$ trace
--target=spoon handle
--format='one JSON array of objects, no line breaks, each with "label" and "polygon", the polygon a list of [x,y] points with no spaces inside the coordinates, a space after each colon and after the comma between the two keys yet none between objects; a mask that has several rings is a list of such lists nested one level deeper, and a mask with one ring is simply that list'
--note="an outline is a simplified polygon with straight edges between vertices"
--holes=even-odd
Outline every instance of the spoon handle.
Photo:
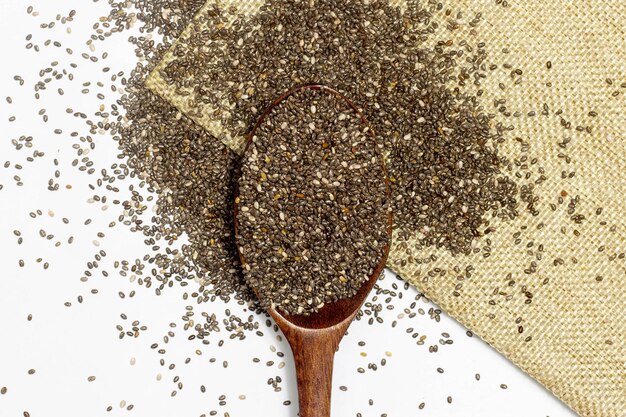
[{"label": "spoon handle", "polygon": [[330,417],[333,363],[334,357],[339,342],[337,332],[325,330],[312,330],[297,332],[289,338],[295,361],[299,398],[300,417]]}]

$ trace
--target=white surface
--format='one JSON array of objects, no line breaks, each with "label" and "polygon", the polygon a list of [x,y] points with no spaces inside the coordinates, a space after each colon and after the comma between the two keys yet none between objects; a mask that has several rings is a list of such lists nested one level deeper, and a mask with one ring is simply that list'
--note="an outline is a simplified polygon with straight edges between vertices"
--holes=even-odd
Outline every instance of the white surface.
[{"label": "white surface", "polygon": [[[32,417],[128,415],[141,416],[198,416],[216,409],[218,416],[296,416],[297,396],[289,349],[261,319],[264,338],[250,334],[245,341],[229,340],[226,332],[212,334],[208,347],[187,339],[180,320],[188,303],[181,298],[182,290],[176,287],[158,298],[152,291],[117,275],[111,266],[114,260],[141,258],[147,251],[141,236],[123,227],[108,228],[108,223],[118,218],[119,205],[102,212],[101,205],[85,202],[93,193],[86,185],[95,180],[71,165],[77,154],[72,145],[80,142],[69,134],[75,130],[84,135],[89,131],[83,121],[65,113],[67,106],[93,115],[100,104],[94,94],[101,89],[109,104],[117,97],[106,87],[83,96],[82,82],[104,80],[120,70],[129,71],[136,62],[126,32],[98,45],[96,53],[110,52],[107,61],[92,64],[79,55],[90,52],[85,43],[98,16],[108,13],[106,1],[30,1],[0,0],[0,35],[4,59],[0,69],[0,185],[0,294],[0,387],[7,386],[8,392],[0,397],[0,417],[19,417],[27,410]],[[465,329],[443,314],[439,323],[427,314],[401,318],[394,329],[389,323],[411,303],[416,292],[411,288],[391,311],[383,311],[384,325],[369,326],[364,320],[353,324],[336,357],[333,402],[333,416],[411,416],[459,416],[564,417],[574,415],[567,407],[482,341],[465,336]],[[68,68],[69,61],[78,63],[73,84],[63,80],[51,83],[40,101],[34,100],[33,84],[39,79],[38,72],[58,59],[58,68]],[[98,171],[116,161],[117,149],[109,135],[93,135],[98,148],[89,155]],[[87,264],[100,248],[108,252],[100,267],[110,272],[108,279],[96,272],[87,282],[79,281]],[[78,10],[69,35],[59,23],[53,30],[41,30],[38,24],[53,21],[57,13],[66,15],[72,8]],[[118,339],[117,323],[128,329],[134,319],[149,327],[137,338]],[[47,183],[55,171],[52,158],[59,158],[61,191],[47,192]],[[34,148],[16,151],[10,141],[22,135],[33,136]],[[455,344],[440,346],[437,353],[428,353],[428,345],[437,345],[443,331],[449,333]],[[223,315],[223,302],[196,307],[196,317],[203,311]],[[266,380],[279,375],[283,380],[281,392],[275,393]],[[24,48],[29,32],[42,49],[39,53]],[[428,337],[424,346],[417,345],[408,328]],[[47,154],[31,163],[25,160],[35,148]],[[382,286],[403,285],[388,272]],[[371,362],[379,363],[378,371],[355,372]],[[63,48],[42,47],[46,39],[59,40]],[[185,386],[172,398],[175,375]],[[37,112],[45,106],[51,121],[44,123]],[[25,243],[17,246],[13,229],[20,229]],[[92,243],[99,231],[106,233],[98,249]],[[41,13],[37,18],[25,13],[30,3]],[[38,236],[40,228],[56,236],[51,241]],[[168,352],[162,356],[149,346],[156,342]],[[161,339],[170,330],[177,332],[166,346]],[[241,306],[228,306],[236,315],[247,317]],[[273,345],[287,354],[281,359],[269,349]],[[20,74],[27,82],[21,88],[12,76]],[[28,213],[39,208],[45,215],[32,219]],[[420,299],[417,306],[427,311],[433,306]],[[17,187],[13,175],[20,175],[25,186]],[[120,401],[135,405],[130,412],[120,406]],[[225,394],[227,405],[220,407],[218,396]],[[107,77],[100,69],[110,65],[111,71]],[[125,187],[117,198],[124,200],[128,193]],[[66,244],[69,235],[77,237],[73,245]],[[61,222],[62,216],[71,220],[68,226]],[[43,271],[43,262],[50,262],[50,269]],[[75,50],[71,56],[63,51],[68,47]],[[60,86],[66,91],[62,97],[56,91]],[[23,170],[15,170],[14,163],[23,164]],[[55,128],[63,128],[63,134],[53,134]],[[20,269],[18,259],[24,259],[26,266]],[[117,291],[124,291],[127,297],[121,300]],[[11,106],[4,100],[7,95],[13,98]],[[84,226],[86,218],[92,218],[94,223]],[[86,380],[91,374],[97,378],[93,383]],[[260,357],[261,363],[252,363],[252,357]],[[85,298],[81,305],[76,300],[80,294]],[[26,372],[33,367],[37,372],[31,376]],[[359,347],[357,341],[365,341],[367,346]],[[2,166],[9,159],[11,168]],[[388,365],[379,366],[384,357]],[[15,114],[17,121],[7,122]],[[207,393],[199,391],[203,383]],[[55,249],[57,239],[63,244]],[[131,289],[137,294],[129,299]],[[177,329],[168,328],[175,321]],[[278,369],[283,359],[287,365]],[[445,399],[452,395],[452,405]]]}]

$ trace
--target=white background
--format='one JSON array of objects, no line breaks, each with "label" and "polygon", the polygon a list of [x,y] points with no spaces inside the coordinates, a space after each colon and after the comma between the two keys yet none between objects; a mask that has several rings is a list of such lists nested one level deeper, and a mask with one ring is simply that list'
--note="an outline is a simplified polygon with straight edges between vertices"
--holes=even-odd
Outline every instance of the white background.
[{"label": "white background", "polygon": [[[93,64],[80,57],[83,52],[92,53],[85,43],[100,15],[108,14],[106,1],[32,1],[0,0],[0,47],[3,55],[0,71],[0,215],[0,387],[8,387],[6,395],[0,395],[0,417],[20,417],[27,410],[32,417],[128,415],[143,416],[198,416],[216,409],[218,416],[296,416],[297,396],[289,348],[262,321],[263,338],[250,334],[245,341],[229,340],[227,332],[213,334],[207,347],[188,339],[180,327],[187,302],[181,298],[182,290],[176,287],[161,296],[118,275],[111,266],[114,260],[141,258],[146,252],[142,237],[122,227],[107,227],[119,214],[119,205],[103,211],[101,205],[86,202],[93,194],[86,185],[96,180],[70,166],[77,153],[71,146],[80,141],[70,136],[70,131],[87,132],[84,122],[64,112],[69,107],[92,115],[101,103],[94,95],[102,91],[107,105],[117,98],[106,86],[81,95],[82,82],[103,80],[120,70],[129,71],[136,61],[126,32],[98,45],[93,54],[109,53],[107,60]],[[466,336],[466,330],[444,314],[438,323],[427,314],[399,319],[397,327],[389,325],[417,294],[412,288],[394,302],[394,311],[383,311],[384,325],[370,326],[364,321],[354,323],[336,355],[333,401],[333,416],[408,416],[478,416],[563,417],[574,415],[566,406],[482,341]],[[52,82],[40,100],[35,100],[33,86],[39,79],[39,71],[58,61],[57,68],[70,70],[69,62],[77,63],[74,82]],[[89,154],[97,172],[115,162],[118,151],[108,134],[93,135],[98,148]],[[111,272],[108,278],[97,272],[86,282],[79,281],[87,264],[99,249],[108,252],[100,267]],[[149,327],[136,338],[118,339],[117,323],[127,329],[134,319]],[[39,24],[54,21],[57,13],[67,15],[72,8],[78,11],[72,24],[41,30]],[[33,149],[15,150],[10,141],[23,135],[33,136]],[[195,308],[197,316],[202,310],[222,316],[226,306],[219,302]],[[455,343],[440,347],[437,353],[428,353],[428,346],[437,342],[445,331]],[[47,184],[56,169],[60,170],[61,191],[47,192]],[[275,393],[266,380],[279,375],[283,380],[281,392]],[[33,33],[32,42],[41,46],[41,53],[25,49],[27,34]],[[47,154],[31,164],[25,160],[35,148]],[[356,373],[358,367],[366,368],[369,362],[379,363],[377,372]],[[404,284],[388,273],[382,287]],[[234,304],[227,306],[240,317],[248,317],[241,306]],[[178,334],[165,346],[161,337],[172,329]],[[185,386],[172,398],[176,375]],[[412,332],[427,336],[425,345],[418,346]],[[62,48],[42,46],[47,39],[62,42]],[[38,110],[47,107],[50,121],[44,124]],[[149,346],[156,342],[168,352],[162,356]],[[427,311],[434,306],[421,299],[416,307]],[[40,228],[55,236],[51,241],[38,236]],[[40,14],[36,18],[25,12],[31,3]],[[14,230],[20,230],[25,243],[18,245]],[[22,87],[12,78],[20,74],[27,82]],[[32,220],[28,213],[40,209],[44,214]],[[282,360],[272,350],[272,346],[286,353]],[[19,175],[25,185],[18,187],[13,175]],[[131,411],[120,407],[121,400],[134,407]],[[218,396],[225,395],[227,404],[220,407]],[[108,75],[101,72],[104,66],[112,67]],[[76,241],[70,246],[66,240],[73,235]],[[58,158],[60,166],[55,168],[51,159]],[[107,235],[101,239],[95,236],[100,230]],[[61,222],[63,216],[71,220],[67,226]],[[82,305],[76,301],[79,295],[85,297]],[[87,218],[94,219],[91,225],[83,225]],[[73,48],[74,54],[68,55],[64,48]],[[128,296],[122,300],[117,292],[122,291]],[[56,90],[61,87],[66,92],[62,97]],[[94,247],[93,239],[100,240],[100,247]],[[4,100],[12,96],[13,105]],[[52,133],[59,127],[63,134]],[[385,357],[387,366],[379,366]],[[281,360],[287,365],[279,370]]]}]

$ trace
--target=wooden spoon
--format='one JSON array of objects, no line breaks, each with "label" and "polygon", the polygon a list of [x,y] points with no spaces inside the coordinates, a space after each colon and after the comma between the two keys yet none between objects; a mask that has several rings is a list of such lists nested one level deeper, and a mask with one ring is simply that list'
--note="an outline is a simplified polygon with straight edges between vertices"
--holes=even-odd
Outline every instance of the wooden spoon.
[{"label": "wooden spoon", "polygon": [[[343,336],[384,269],[389,251],[389,242],[371,277],[361,287],[354,297],[327,304],[317,312],[309,315],[287,315],[273,308],[268,311],[284,334],[290,344],[295,360],[299,399],[300,417],[330,417],[331,403],[332,377],[334,355]],[[252,141],[257,129],[264,121],[267,115],[279,104],[294,93],[303,89],[323,90],[348,103],[364,124],[368,125],[367,121],[352,102],[338,92],[328,87],[316,84],[299,87],[285,93],[279,98],[265,111],[248,137],[247,149]],[[238,231],[237,204],[234,206],[234,226],[236,236]],[[390,243],[392,230],[392,217],[390,211],[387,230]],[[370,127],[369,131],[374,141],[374,133]],[[387,192],[389,197],[388,181],[386,174]],[[384,161],[381,161],[385,174]]]}]

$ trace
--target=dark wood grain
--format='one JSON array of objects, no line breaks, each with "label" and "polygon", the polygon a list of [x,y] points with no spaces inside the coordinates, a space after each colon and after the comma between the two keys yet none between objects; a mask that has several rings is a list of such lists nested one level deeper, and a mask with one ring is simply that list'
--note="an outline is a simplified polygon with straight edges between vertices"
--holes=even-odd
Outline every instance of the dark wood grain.
[{"label": "dark wood grain", "polygon": [[[308,315],[287,315],[275,309],[270,309],[269,313],[283,332],[291,347],[295,361],[299,396],[300,417],[329,417],[331,406],[332,376],[334,356],[342,338],[385,267],[390,245],[392,232],[392,216],[390,211],[388,221],[387,231],[389,238],[389,242],[384,249],[384,253],[368,281],[364,283],[354,297],[327,304],[316,313]],[[369,127],[367,121],[354,104],[337,91],[325,86],[316,84],[298,87],[285,93],[274,102],[263,114],[248,137],[247,149],[254,137],[256,130],[264,121],[267,115],[279,104],[294,93],[303,89],[323,90],[336,96],[347,103],[360,118],[362,122]],[[234,212],[235,235],[238,227],[237,215],[238,207],[235,203]],[[375,134],[370,127],[369,132],[375,142]],[[385,171],[384,161],[381,162]],[[390,194],[388,185],[388,199]],[[242,256],[241,262],[245,262]]]}]

